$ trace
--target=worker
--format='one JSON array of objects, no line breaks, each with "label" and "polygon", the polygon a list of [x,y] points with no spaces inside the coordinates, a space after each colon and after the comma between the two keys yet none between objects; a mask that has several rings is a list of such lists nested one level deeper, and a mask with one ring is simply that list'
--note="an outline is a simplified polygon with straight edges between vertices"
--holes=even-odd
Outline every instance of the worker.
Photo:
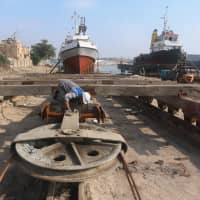
[{"label": "worker", "polygon": [[69,103],[70,100],[73,99],[82,97],[82,101],[84,104],[88,104],[90,101],[91,97],[89,93],[84,91],[81,87],[72,81],[67,79],[63,80],[60,80],[58,84],[58,87],[54,95],[54,99],[60,102],[64,103],[65,107],[68,111],[72,111],[72,110]]}]

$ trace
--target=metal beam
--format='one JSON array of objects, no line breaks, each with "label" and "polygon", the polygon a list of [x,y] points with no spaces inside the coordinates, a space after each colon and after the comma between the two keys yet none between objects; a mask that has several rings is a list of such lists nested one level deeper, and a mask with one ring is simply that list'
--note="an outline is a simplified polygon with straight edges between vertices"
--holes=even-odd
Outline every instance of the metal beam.
[{"label": "metal beam", "polygon": [[196,117],[200,118],[200,100],[198,99],[193,99],[186,97],[175,97],[167,96],[169,97],[164,96],[166,97],[156,97],[156,99],[160,102],[164,103],[165,104],[173,109],[177,109],[181,108],[185,116],[192,117]]},{"label": "metal beam", "polygon": [[[83,84],[85,83],[79,85],[84,88],[86,90],[88,90],[98,95],[109,96],[107,95],[114,96],[176,96],[180,93],[185,94],[187,94],[187,96],[200,97],[200,85],[196,85],[192,84],[188,85],[183,84],[169,85],[113,85],[91,84]],[[50,85],[0,85],[0,96],[24,96],[43,95],[47,95],[51,94],[52,88],[56,86],[58,84],[54,84]]]}]

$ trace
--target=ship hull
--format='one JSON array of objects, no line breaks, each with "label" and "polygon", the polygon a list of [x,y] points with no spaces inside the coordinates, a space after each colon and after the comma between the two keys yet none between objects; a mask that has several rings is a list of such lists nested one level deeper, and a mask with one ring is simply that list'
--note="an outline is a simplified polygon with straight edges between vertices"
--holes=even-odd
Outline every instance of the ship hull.
[{"label": "ship hull", "polygon": [[144,54],[139,56],[134,59],[133,68],[132,70],[146,75],[147,76],[160,76],[160,71],[164,69],[168,69],[171,70],[178,64],[183,64],[186,62],[186,58],[184,53],[179,49],[174,49],[172,50],[164,50],[148,54]]},{"label": "ship hull", "polygon": [[76,73],[78,74],[89,73],[93,73],[94,71],[94,67],[95,61],[97,57],[97,51],[96,49],[88,48],[79,47],[67,50],[66,50],[60,53],[60,57],[62,60],[63,61],[64,73],[68,73],[72,74]]},{"label": "ship hull", "polygon": [[64,73],[72,74],[76,74],[93,73],[94,71],[94,66],[95,60],[93,58],[85,56],[77,55],[64,60],[63,64],[64,68]]},{"label": "ship hull", "polygon": [[165,65],[172,66],[181,63],[185,61],[185,57],[181,50],[177,49],[172,49],[174,50],[166,50],[155,52],[148,54],[141,55],[135,58],[135,63],[133,64],[137,66],[142,65]]},{"label": "ship hull", "polygon": [[134,59],[134,63],[132,64],[125,65],[121,64],[118,65],[118,67],[123,73],[123,71],[127,71],[134,74],[138,74],[148,76],[154,76],[159,77],[160,75],[160,71],[164,69],[168,69],[171,70],[178,64],[184,64],[186,61],[186,57],[184,53],[181,50],[177,49],[173,49],[175,50],[170,50],[166,51],[166,50],[161,51],[148,54],[143,54],[139,56]]}]

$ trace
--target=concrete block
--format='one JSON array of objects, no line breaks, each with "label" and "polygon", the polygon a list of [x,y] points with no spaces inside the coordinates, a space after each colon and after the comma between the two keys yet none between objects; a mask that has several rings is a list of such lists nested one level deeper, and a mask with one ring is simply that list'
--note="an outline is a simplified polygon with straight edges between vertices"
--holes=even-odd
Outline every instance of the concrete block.
[{"label": "concrete block", "polygon": [[4,96],[0,96],[0,102],[3,102],[4,100]]},{"label": "concrete block", "polygon": [[79,129],[79,113],[78,111],[70,112],[66,111],[65,116],[64,114],[63,120],[61,125],[61,129],[63,133],[68,134],[72,134],[73,132],[74,131]]}]

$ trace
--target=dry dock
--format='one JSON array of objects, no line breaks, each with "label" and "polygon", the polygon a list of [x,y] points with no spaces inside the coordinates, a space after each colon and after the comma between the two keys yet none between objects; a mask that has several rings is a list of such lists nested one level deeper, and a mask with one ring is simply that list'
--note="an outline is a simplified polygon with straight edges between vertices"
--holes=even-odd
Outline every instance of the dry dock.
[{"label": "dry dock", "polygon": [[[126,156],[129,168],[133,176],[142,200],[167,200],[171,199],[198,200],[199,196],[200,184],[199,180],[200,176],[199,170],[200,166],[200,162],[199,155],[200,151],[199,147],[190,140],[184,137],[182,133],[192,134],[193,131],[188,124],[188,128],[183,128],[177,124],[171,123],[169,118],[155,119],[156,112],[149,110],[148,114],[144,111],[145,107],[136,101],[131,101],[126,97],[107,97],[112,94],[107,92],[102,94],[96,97],[107,113],[107,118],[104,124],[97,124],[97,126],[111,130],[123,135],[129,146],[129,150]],[[9,153],[10,145],[15,136],[20,133],[36,127],[46,123],[38,116],[39,106],[46,98],[43,93],[38,96],[31,96],[15,97],[10,100],[6,100],[1,103],[1,110],[0,117],[1,121],[0,128],[0,168],[3,169],[9,157]],[[112,172],[106,172],[100,176],[87,181],[81,186],[82,190],[80,199],[84,197],[84,200],[127,200],[134,199],[124,170],[122,165]],[[0,186],[0,199],[42,199],[47,198],[49,187],[47,183],[30,177],[14,166],[12,165],[9,170]],[[72,199],[70,191],[65,199]],[[185,92],[191,91],[188,85]],[[26,90],[29,95],[31,95],[31,91]],[[151,96],[157,96],[155,91]],[[106,82],[109,88],[112,85]],[[92,126],[94,122],[88,121]],[[5,96],[11,96],[7,92]],[[12,88],[16,83],[13,85],[9,84]],[[24,85],[16,84],[20,87]],[[36,85],[32,84],[33,88]],[[192,85],[192,88],[197,86]]]}]

